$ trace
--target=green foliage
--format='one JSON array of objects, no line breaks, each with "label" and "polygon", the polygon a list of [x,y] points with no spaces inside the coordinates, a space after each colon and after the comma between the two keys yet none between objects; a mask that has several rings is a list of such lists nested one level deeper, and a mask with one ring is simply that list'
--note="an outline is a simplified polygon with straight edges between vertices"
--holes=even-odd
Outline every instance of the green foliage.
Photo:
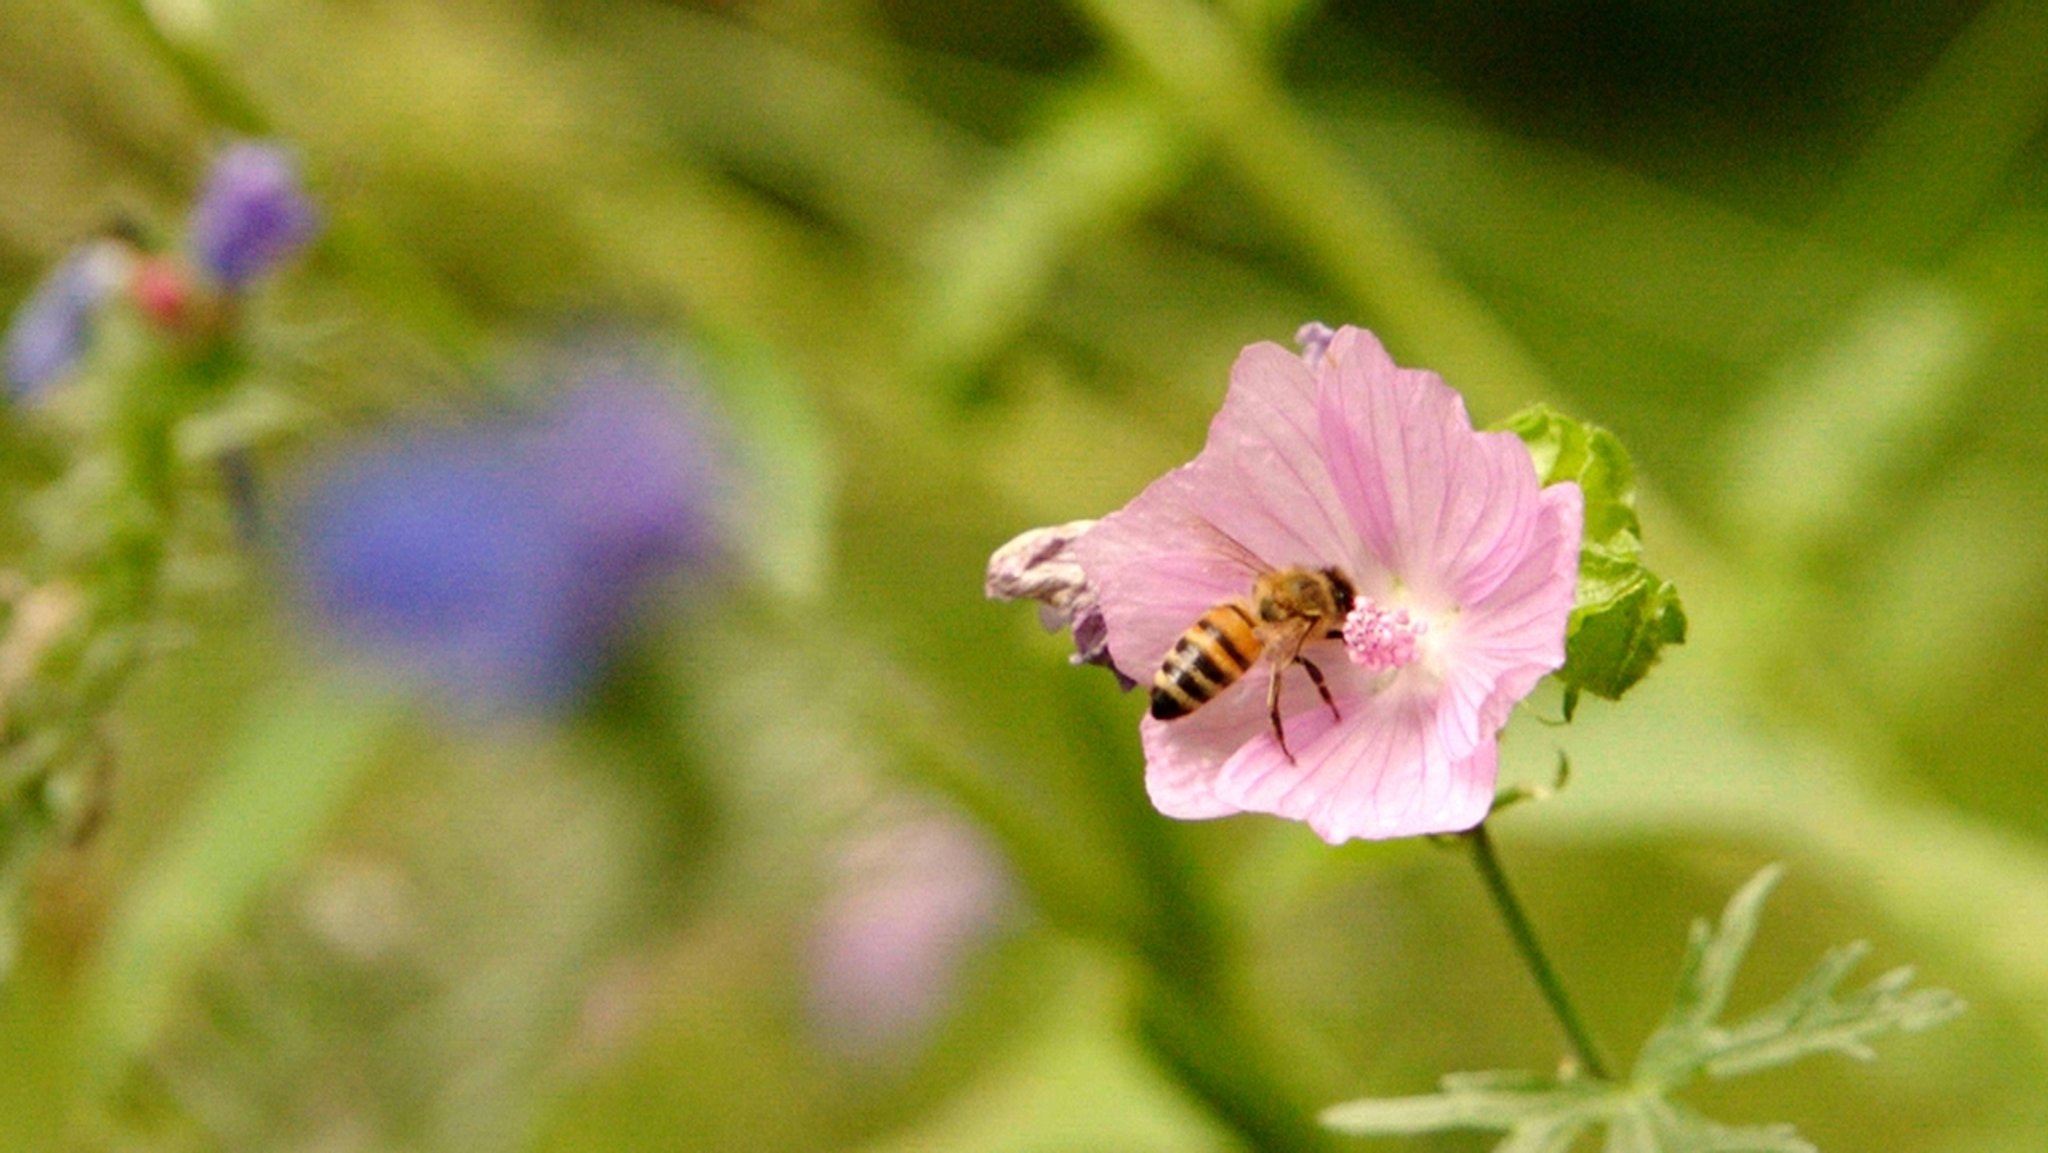
[{"label": "green foliage", "polygon": [[[179,591],[172,565],[190,561],[206,548],[193,524],[192,474],[215,461],[181,459],[179,433],[189,419],[214,407],[245,365],[236,351],[213,342],[182,345],[156,336],[127,308],[116,306],[98,325],[100,337],[81,369],[59,384],[33,414],[42,431],[63,446],[61,472],[24,502],[32,544],[12,569],[0,570],[5,599],[0,718],[0,908],[15,909],[42,855],[88,834],[107,811],[112,785],[106,719],[162,637],[165,602]],[[11,950],[0,946],[0,979],[12,964]]]},{"label": "green foliage", "polygon": [[1569,720],[1583,691],[1608,700],[1617,700],[1651,671],[1665,646],[1684,643],[1688,623],[1675,586],[1642,564],[1643,544],[1637,515],[1634,467],[1620,441],[1608,430],[1572,419],[1540,404],[1508,418],[1502,425],[1522,438],[1532,453],[1545,486],[1569,480],[1578,484],[1585,497],[1584,533],[1575,607],[1568,627],[1567,660],[1557,674],[1566,686],[1564,713]]},{"label": "green foliage", "polygon": [[1736,1023],[1719,1024],[1744,957],[1754,941],[1762,904],[1783,872],[1775,865],[1762,870],[1731,898],[1717,926],[1695,921],[1671,1012],[1645,1043],[1626,1083],[1611,1083],[1570,1071],[1557,1078],[1519,1071],[1447,1075],[1436,1095],[1362,1100],[1331,1107],[1322,1116],[1331,1128],[1358,1135],[1414,1135],[1453,1129],[1498,1130],[1506,1134],[1494,1153],[1566,1153],[1586,1130],[1604,1126],[1609,1150],[1646,1153],[1812,1153],[1813,1148],[1788,1126],[1732,1127],[1714,1122],[1667,1098],[1703,1073],[1716,1078],[1745,1075],[1829,1051],[1867,1060],[1874,1055],[1868,1044],[1887,1034],[1917,1032],[1947,1021],[1962,1011],[1962,1001],[1944,989],[1908,989],[1912,971],[1902,968],[1884,974],[1864,988],[1839,997],[1835,990],[1867,949],[1861,942],[1829,952],[1809,976],[1774,1004]]}]

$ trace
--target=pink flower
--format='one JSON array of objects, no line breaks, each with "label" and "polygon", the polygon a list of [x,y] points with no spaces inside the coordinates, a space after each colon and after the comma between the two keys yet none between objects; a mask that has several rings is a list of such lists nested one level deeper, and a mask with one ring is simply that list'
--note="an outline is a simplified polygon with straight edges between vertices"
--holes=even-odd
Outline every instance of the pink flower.
[{"label": "pink flower", "polygon": [[975,827],[945,812],[915,811],[864,832],[841,850],[830,891],[810,935],[807,961],[812,1016],[824,1041],[850,1056],[883,1057],[912,1047],[951,1005],[968,961],[1000,928],[1012,899],[1010,876],[1000,858]]},{"label": "pink flower", "polygon": [[[1167,721],[1186,701],[1159,702],[1141,725],[1149,794],[1161,813],[1187,819],[1260,811],[1303,821],[1330,843],[1463,830],[1485,818],[1494,793],[1498,735],[1512,707],[1563,662],[1580,546],[1583,495],[1570,482],[1543,488],[1524,444],[1510,432],[1474,432],[1460,397],[1431,372],[1399,368],[1371,332],[1305,328],[1306,358],[1268,342],[1244,350],[1203,452],[1092,528],[1070,546],[1106,622],[1108,654],[1124,675],[1152,684],[1163,659],[1211,608],[1233,602],[1252,611],[1241,627],[1267,643],[1233,685],[1195,684],[1195,709]],[[1259,622],[1252,589],[1261,573],[1293,569],[1331,573],[1334,584],[1315,617]],[[1279,677],[1279,735],[1268,711],[1269,678]],[[1327,702],[1306,669],[1287,659],[1300,635],[1298,655],[1327,684]]]}]

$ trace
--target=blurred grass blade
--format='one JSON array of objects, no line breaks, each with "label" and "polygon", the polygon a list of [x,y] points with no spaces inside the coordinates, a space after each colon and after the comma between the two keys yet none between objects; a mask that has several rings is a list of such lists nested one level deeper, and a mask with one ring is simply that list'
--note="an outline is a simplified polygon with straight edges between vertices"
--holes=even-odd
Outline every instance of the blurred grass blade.
[{"label": "blurred grass blade", "polygon": [[273,884],[303,862],[337,812],[351,799],[383,736],[403,713],[401,697],[354,677],[326,673],[259,699],[222,761],[218,776],[189,804],[110,919],[107,935],[84,990],[86,1071],[98,1084],[107,1085],[151,1045],[184,996],[195,973]]},{"label": "blurred grass blade", "polygon": [[228,75],[198,42],[197,28],[211,21],[166,19],[163,5],[154,5],[142,0],[108,0],[100,6],[140,38],[147,51],[176,75],[186,93],[209,118],[240,134],[266,136],[272,131],[267,115],[236,79]]},{"label": "blurred grass blade", "polygon": [[959,187],[980,150],[977,138],[915,102],[891,69],[823,58],[788,40],[749,27],[744,21],[670,5],[606,7],[617,40],[601,50],[602,72],[625,98],[647,100],[666,151],[709,157],[786,205],[797,206],[885,251],[900,245],[943,207],[945,189]]},{"label": "blurred grass blade", "polygon": [[[1632,353],[1623,363],[1663,362],[1667,372],[1694,356],[1727,372],[1726,366],[1766,363],[1848,312],[1883,268],[1867,254],[1745,213],[1696,191],[1659,180],[1558,143],[1516,137],[1449,104],[1406,97],[1389,110],[1333,105],[1317,124],[1372,171],[1403,212],[1446,258],[1505,297],[1527,296],[1553,324],[1577,331],[1606,329]],[[1609,386],[1596,396],[1605,405],[1621,390]]]},{"label": "blurred grass blade", "polygon": [[737,330],[700,324],[698,342],[711,361],[709,379],[717,390],[722,412],[734,429],[744,482],[741,506],[731,527],[756,575],[787,598],[802,601],[817,597],[825,588],[831,564],[832,514],[840,474],[825,423],[802,386],[769,346]]},{"label": "blurred grass blade", "polygon": [[944,377],[975,370],[1035,315],[1062,264],[1078,247],[1127,225],[1182,181],[1193,162],[1196,150],[1152,94],[1122,79],[1090,77],[1059,97],[1036,132],[1007,153],[981,190],[923,237],[919,263],[926,272],[910,303],[912,356],[921,372]]},{"label": "blurred grass blade", "polygon": [[2038,0],[2006,0],[1983,8],[1889,121],[1880,127],[1819,223],[1824,230],[1865,241],[1893,256],[1910,260],[1931,257],[1955,243],[2048,118],[2048,4]]},{"label": "blurred grass blade", "polygon": [[1520,342],[1402,215],[1382,185],[1359,172],[1293,107],[1225,22],[1203,6],[1183,0],[1076,0],[1076,6],[1159,85],[1163,97],[1215,140],[1220,150],[1321,274],[1363,314],[1329,319],[1369,322],[1386,337],[1400,359],[1426,362],[1456,383],[1480,413],[1505,411],[1549,392],[1544,372]]},{"label": "blurred grass blade", "polygon": [[1730,432],[1727,469],[1730,504],[1743,521],[1771,541],[1811,549],[1854,528],[1883,498],[1886,482],[1910,469],[1941,443],[1948,426],[1965,414],[1970,385],[1990,340],[1984,316],[1974,303],[1946,284],[1902,284],[1873,292],[1844,326],[1807,355],[1781,369],[1774,386]]}]

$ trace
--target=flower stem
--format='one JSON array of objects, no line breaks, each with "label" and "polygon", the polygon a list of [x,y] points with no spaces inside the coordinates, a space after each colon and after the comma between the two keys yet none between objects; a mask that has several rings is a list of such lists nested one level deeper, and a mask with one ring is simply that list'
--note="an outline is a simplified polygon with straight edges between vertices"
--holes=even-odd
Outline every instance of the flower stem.
[{"label": "flower stem", "polygon": [[1585,1072],[1600,1080],[1613,1080],[1584,1023],[1568,997],[1555,970],[1544,953],[1525,912],[1506,878],[1484,822],[1463,835],[1473,850],[1473,860],[1522,957],[1563,1030]]}]

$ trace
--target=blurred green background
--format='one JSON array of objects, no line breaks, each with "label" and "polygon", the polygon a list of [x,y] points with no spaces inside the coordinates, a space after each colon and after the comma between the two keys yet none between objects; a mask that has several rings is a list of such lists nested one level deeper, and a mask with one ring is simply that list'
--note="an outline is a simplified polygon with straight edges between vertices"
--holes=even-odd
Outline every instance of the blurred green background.
[{"label": "blurred green background", "polygon": [[[335,431],[471,411],[508,349],[597,320],[698,349],[757,478],[748,575],[665,602],[583,716],[482,726],[394,707],[334,672],[261,555],[180,600],[179,633],[115,717],[115,800],[100,835],[39,871],[18,970],[0,996],[0,1147],[150,1150],[1215,1150],[1288,1146],[1289,1122],[1228,1117],[1187,1087],[1216,1070],[1265,1069],[1283,1103],[1423,1092],[1450,1069],[1553,1066],[1560,1042],[1464,860],[1424,842],[1326,848],[1302,827],[1258,818],[1177,826],[1144,805],[1134,698],[1066,660],[1026,607],[981,600],[987,553],[1023,528],[1106,512],[1197,450],[1237,349],[1314,319],[1374,327],[1402,362],[1441,370],[1484,422],[1541,399],[1619,432],[1642,468],[1649,561],[1684,590],[1693,635],[1625,705],[1589,702],[1568,729],[1520,719],[1505,738],[1507,781],[1546,781],[1561,749],[1575,772],[1557,799],[1504,816],[1495,832],[1541,932],[1611,1056],[1631,1053],[1669,996],[1686,929],[1767,859],[1790,865],[1743,986],[1765,1002],[1834,942],[1859,937],[1972,1003],[1956,1024],[1890,1043],[1875,1065],[1825,1060],[1690,1096],[1724,1121],[1792,1121],[1824,1150],[2040,1150],[2048,1113],[2048,387],[2048,4],[1746,0],[1318,5],[1299,0],[504,2],[4,1],[0,21],[0,300],[12,306],[59,253],[121,211],[175,223],[216,145],[234,134],[276,134],[299,149],[332,228],[265,305],[291,329],[288,387],[319,419],[263,459],[281,489]],[[817,1004],[816,942],[870,842],[935,815],[974,823],[1010,896],[964,920],[925,1017],[882,1036],[847,1036]],[[31,434],[9,421],[3,470],[16,493],[36,473]],[[1483,1149],[1462,1135],[1384,1148]]]}]

